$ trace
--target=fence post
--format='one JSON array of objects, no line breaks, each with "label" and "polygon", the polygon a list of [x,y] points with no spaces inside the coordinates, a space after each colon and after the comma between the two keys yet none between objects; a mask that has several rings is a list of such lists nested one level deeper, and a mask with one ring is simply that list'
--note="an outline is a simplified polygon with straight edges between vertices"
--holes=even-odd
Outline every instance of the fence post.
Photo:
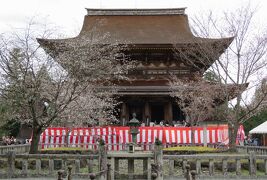
[{"label": "fence post", "polygon": [[226,176],[228,171],[228,164],[227,159],[224,158],[222,161],[222,170],[223,176]]},{"label": "fence post", "polygon": [[96,174],[94,173],[90,173],[89,176],[90,180],[94,180],[96,178]]},{"label": "fence post", "polygon": [[201,161],[202,160],[198,159],[196,161],[196,173],[200,175],[201,173]]},{"label": "fence post", "polygon": [[184,174],[186,171],[186,165],[188,164],[187,159],[183,159],[182,162],[182,168]]},{"label": "fence post", "polygon": [[41,172],[41,159],[36,159],[35,163],[36,161],[36,173],[39,175]]},{"label": "fence post", "polygon": [[8,178],[12,178],[14,174],[15,170],[15,155],[16,157],[15,151],[10,151],[7,153],[8,161]]},{"label": "fence post", "polygon": [[111,164],[107,164],[107,180],[111,180]]},{"label": "fence post", "polygon": [[173,176],[174,166],[174,160],[169,160],[169,175],[172,176]]},{"label": "fence post", "polygon": [[195,170],[192,170],[191,172],[192,180],[196,180],[196,176],[197,174]]},{"label": "fence post", "polygon": [[107,175],[105,174],[107,174],[106,169],[107,171],[107,153],[105,147],[105,145],[102,139],[101,138],[99,145],[99,167],[100,175],[99,179],[102,180],[106,180]]},{"label": "fence post", "polygon": [[28,173],[28,158],[27,160],[26,158],[22,160],[22,176],[23,176],[27,177]]},{"label": "fence post", "polygon": [[87,159],[88,172],[91,173],[93,172],[93,159]]},{"label": "fence post", "polygon": [[63,180],[63,172],[64,171],[60,170],[58,172],[58,180]]},{"label": "fence post", "polygon": [[75,162],[75,166],[74,173],[76,173],[76,174],[80,172],[80,159],[76,159]]},{"label": "fence post", "polygon": [[72,180],[72,166],[68,166],[68,174],[67,178],[68,180]]},{"label": "fence post", "polygon": [[[115,171],[118,172],[119,170],[118,166],[116,169],[116,162],[114,157],[112,157],[111,160],[111,165],[110,169],[111,167],[110,172],[111,180],[114,180],[115,178]],[[118,160],[117,161],[118,163]],[[119,167],[119,164],[118,165]]]},{"label": "fence post", "polygon": [[256,165],[256,161],[255,152],[251,151],[249,154],[249,172],[250,176],[255,176],[256,174],[256,167],[257,169]]},{"label": "fence post", "polygon": [[154,160],[156,165],[157,177],[154,179],[159,180],[163,180],[163,171],[162,173],[163,169],[162,171],[163,167],[163,155],[162,146],[161,144],[159,145],[155,145],[155,149],[154,154],[155,155]]},{"label": "fence post", "polygon": [[190,166],[188,163],[185,167],[185,179],[188,180],[192,180],[192,178],[190,170]]},{"label": "fence post", "polygon": [[54,159],[49,159],[49,174],[52,175],[54,171]]},{"label": "fence post", "polygon": [[239,176],[241,175],[241,162],[239,158],[237,158],[236,161],[236,175]]},{"label": "fence post", "polygon": [[214,175],[214,161],[215,160],[211,159],[209,161],[209,175],[212,176]]},{"label": "fence post", "polygon": [[155,163],[151,163],[151,179],[154,180],[157,178],[157,165]]},{"label": "fence post", "polygon": [[128,158],[128,175],[129,179],[134,179],[134,158]]},{"label": "fence post", "polygon": [[152,171],[151,168],[152,170],[151,163],[151,158],[148,158],[147,163],[147,180],[151,180],[151,175]]}]

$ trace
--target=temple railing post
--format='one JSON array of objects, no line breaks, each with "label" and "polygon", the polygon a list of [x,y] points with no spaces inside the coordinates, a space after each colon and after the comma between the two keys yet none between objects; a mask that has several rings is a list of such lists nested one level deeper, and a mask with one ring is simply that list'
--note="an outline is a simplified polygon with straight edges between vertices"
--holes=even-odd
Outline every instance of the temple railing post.
[{"label": "temple railing post", "polygon": [[[157,174],[157,178],[156,176],[155,180],[163,180],[163,150],[162,145],[161,143],[157,144],[156,142],[154,153],[154,158]],[[159,139],[158,141],[160,142]]]},{"label": "temple railing post", "polygon": [[12,178],[14,176],[15,168],[15,158],[16,156],[15,151],[10,151],[7,153],[8,161],[8,178]]},{"label": "temple railing post", "polygon": [[107,154],[105,146],[105,142],[101,139],[100,138],[99,147],[99,169],[100,173],[99,180],[106,180],[107,176]]}]

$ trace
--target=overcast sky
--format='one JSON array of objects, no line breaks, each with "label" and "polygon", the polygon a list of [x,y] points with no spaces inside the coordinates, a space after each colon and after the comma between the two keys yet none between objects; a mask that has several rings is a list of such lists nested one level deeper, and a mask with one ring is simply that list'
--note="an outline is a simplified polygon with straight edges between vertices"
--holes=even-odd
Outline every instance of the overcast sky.
[{"label": "overcast sky", "polygon": [[[11,30],[9,28],[16,28],[25,27],[30,18],[35,17],[39,17],[36,19],[46,18],[48,22],[52,23],[60,28],[63,33],[70,34],[74,34],[79,32],[83,22],[83,18],[86,13],[85,8],[172,8],[187,7],[186,12],[189,16],[191,16],[201,11],[211,10],[215,13],[227,10],[232,10],[237,7],[248,2],[248,0],[0,0],[1,4],[0,9],[0,33]],[[265,19],[267,16],[267,0],[251,0],[251,5],[258,8],[258,19],[260,23],[265,23]]]}]

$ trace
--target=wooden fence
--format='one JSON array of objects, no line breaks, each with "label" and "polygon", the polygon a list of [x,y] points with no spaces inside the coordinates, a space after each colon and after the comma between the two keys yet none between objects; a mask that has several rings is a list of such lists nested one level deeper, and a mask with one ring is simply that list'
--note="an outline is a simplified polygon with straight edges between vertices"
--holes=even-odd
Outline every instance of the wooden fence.
[{"label": "wooden fence", "polygon": [[[242,154],[211,154],[181,155],[163,155],[162,150],[159,146],[156,146],[154,151],[148,152],[137,151],[133,153],[130,153],[126,151],[112,151],[106,152],[104,145],[103,148],[99,147],[98,153],[89,155],[75,154],[36,154],[32,155],[28,154],[17,154],[13,151],[11,151],[5,155],[0,155],[0,178],[23,177],[56,177],[58,172],[64,170],[65,174],[70,167],[72,177],[89,177],[101,179],[101,180],[108,179],[112,180],[121,178],[132,179],[155,179],[159,180],[163,179],[172,179],[184,177],[187,172],[187,166],[190,165],[191,170],[195,170],[197,177],[202,179],[225,178],[267,178],[267,155],[256,154],[253,152]],[[128,167],[128,172],[122,172],[121,168],[125,168],[125,166]],[[141,166],[141,170],[138,171],[137,166]],[[121,165],[120,161],[126,164]],[[138,161],[143,161],[143,163],[139,163]]]},{"label": "wooden fence", "polygon": [[217,177],[215,178],[223,177],[221,178],[232,177],[240,177],[238,178],[244,177],[248,178],[249,177],[253,178],[261,176],[267,178],[267,155],[256,155],[253,153],[249,154],[242,154],[238,155],[224,154],[192,155],[164,155],[163,158],[168,163],[165,165],[168,170],[165,174],[166,179],[177,176],[178,175],[174,173],[178,166],[179,168],[179,163],[182,171],[184,172],[187,164],[191,165],[191,168],[195,170],[198,177],[200,178]]},{"label": "wooden fence", "polygon": [[237,151],[241,153],[246,153],[255,152],[253,153],[258,154],[267,155],[267,147],[265,146],[237,146]]},{"label": "wooden fence", "polygon": [[21,145],[8,145],[0,146],[0,155],[3,154],[1,155],[8,153],[10,151],[15,151],[17,154],[28,153],[30,149],[30,144],[23,144]]},{"label": "wooden fence", "polygon": [[[99,155],[92,155],[70,154],[24,154],[16,155],[14,151],[11,151],[5,155],[0,155],[0,159],[2,160],[2,166],[0,174],[1,179],[2,178],[28,177],[55,177],[59,170],[66,170],[71,164],[73,174],[79,176],[88,176],[88,174],[94,171],[98,171],[97,168],[97,159],[99,159]],[[83,162],[83,167],[86,167],[86,171],[81,172],[81,165]]]}]

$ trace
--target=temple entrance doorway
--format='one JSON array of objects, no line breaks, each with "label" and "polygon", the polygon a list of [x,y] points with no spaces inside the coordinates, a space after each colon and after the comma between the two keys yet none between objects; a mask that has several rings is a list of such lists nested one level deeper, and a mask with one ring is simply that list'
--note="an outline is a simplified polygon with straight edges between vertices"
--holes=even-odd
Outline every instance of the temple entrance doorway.
[{"label": "temple entrance doorway", "polygon": [[164,122],[164,106],[161,104],[151,104],[151,122],[154,122],[156,124],[160,124],[161,121]]},{"label": "temple entrance doorway", "polygon": [[144,105],[141,103],[132,103],[130,104],[129,105],[129,119],[130,121],[133,117],[133,113],[137,114],[136,115],[136,117],[141,123],[143,119],[143,113]]}]

